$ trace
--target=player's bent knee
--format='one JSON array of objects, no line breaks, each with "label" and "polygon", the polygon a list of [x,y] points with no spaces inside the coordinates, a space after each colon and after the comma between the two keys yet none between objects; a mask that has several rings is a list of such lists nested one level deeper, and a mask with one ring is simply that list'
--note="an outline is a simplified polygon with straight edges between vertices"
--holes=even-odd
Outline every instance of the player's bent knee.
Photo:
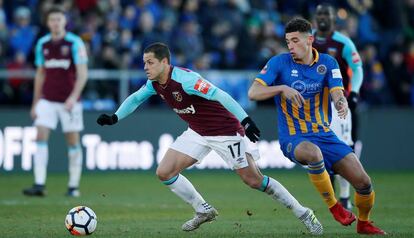
[{"label": "player's bent knee", "polygon": [[366,190],[366,189],[371,187],[371,180],[369,176],[367,174],[366,176],[362,176],[359,180],[355,185],[355,187],[354,185],[356,191],[362,190]]},{"label": "player's bent knee", "polygon": [[295,158],[301,162],[310,163],[315,163],[321,161],[323,158],[322,153],[319,148],[315,145],[310,143],[305,142],[305,143],[299,145],[296,151],[295,152]]},{"label": "player's bent knee", "polygon": [[156,171],[156,174],[158,178],[162,181],[166,181],[170,179],[172,177],[176,175],[174,174],[170,171],[163,169],[159,167],[158,167]]}]

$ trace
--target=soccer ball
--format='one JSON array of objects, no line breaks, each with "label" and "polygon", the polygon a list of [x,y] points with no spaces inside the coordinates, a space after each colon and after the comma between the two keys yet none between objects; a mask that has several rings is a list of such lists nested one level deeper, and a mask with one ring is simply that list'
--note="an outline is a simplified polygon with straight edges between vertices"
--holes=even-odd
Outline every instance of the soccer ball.
[{"label": "soccer ball", "polygon": [[65,225],[69,232],[73,235],[83,236],[84,235],[89,235],[93,233],[95,231],[97,223],[97,217],[93,210],[91,208],[84,206],[78,206],[71,209],[66,216],[65,221]]}]

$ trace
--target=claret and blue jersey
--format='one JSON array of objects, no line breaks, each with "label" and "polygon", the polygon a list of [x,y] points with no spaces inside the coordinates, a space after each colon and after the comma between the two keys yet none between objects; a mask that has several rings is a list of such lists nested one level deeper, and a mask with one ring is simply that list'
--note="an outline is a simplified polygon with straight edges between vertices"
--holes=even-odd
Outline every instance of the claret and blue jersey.
[{"label": "claret and blue jersey", "polygon": [[134,110],[143,102],[152,95],[159,95],[165,102],[182,119],[187,123],[191,129],[203,136],[224,136],[240,134],[244,136],[244,130],[239,122],[247,116],[246,112],[230,96],[195,72],[178,67],[171,66],[169,77],[166,83],[162,85],[155,81],[147,80],[147,83],[140,89],[129,97],[120,107],[116,113],[119,118],[123,118]]},{"label": "claret and blue jersey", "polygon": [[295,62],[289,53],[285,53],[272,57],[256,78],[256,81],[266,86],[277,85],[286,85],[295,89],[301,93],[305,100],[305,104],[299,108],[282,95],[275,96],[275,101],[279,111],[278,116],[280,137],[292,136],[311,133],[324,133],[330,131],[329,126],[331,119],[330,92],[337,90],[343,90],[342,79],[338,64],[335,59],[328,55],[319,53],[313,48],[314,61],[309,65],[300,64]]}]

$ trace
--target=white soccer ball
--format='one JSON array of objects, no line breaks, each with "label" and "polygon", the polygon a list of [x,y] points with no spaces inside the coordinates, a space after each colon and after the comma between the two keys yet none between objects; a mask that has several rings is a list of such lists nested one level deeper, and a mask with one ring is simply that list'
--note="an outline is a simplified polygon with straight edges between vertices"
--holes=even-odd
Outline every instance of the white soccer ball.
[{"label": "white soccer ball", "polygon": [[65,221],[65,225],[69,232],[73,235],[83,236],[92,234],[95,231],[97,223],[97,217],[95,213],[91,208],[84,206],[78,206],[71,209],[66,216]]}]

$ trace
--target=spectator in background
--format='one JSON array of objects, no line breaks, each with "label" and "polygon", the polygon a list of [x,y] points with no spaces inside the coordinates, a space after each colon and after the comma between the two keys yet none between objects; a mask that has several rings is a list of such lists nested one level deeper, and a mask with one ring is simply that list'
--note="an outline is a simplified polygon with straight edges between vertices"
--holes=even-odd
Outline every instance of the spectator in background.
[{"label": "spectator in background", "polygon": [[32,49],[33,44],[36,38],[37,32],[36,27],[32,26],[30,18],[31,18],[30,10],[26,7],[18,7],[14,13],[14,24],[10,27],[9,36],[9,44],[11,52],[14,55],[17,51],[21,51],[25,56],[28,56]]},{"label": "spectator in background", "polygon": [[390,100],[388,91],[386,87],[386,80],[384,70],[381,62],[379,61],[376,47],[371,44],[366,46],[362,52],[361,56],[363,64],[364,80],[361,90],[361,97],[370,105],[383,105],[390,102],[388,101]]},{"label": "spectator in background", "polygon": [[[31,102],[32,97],[32,93],[31,80],[27,78],[15,77],[8,78],[8,85],[12,94],[11,97],[11,104],[27,104]],[[26,61],[26,57],[24,53],[20,51],[17,51],[14,56],[14,60],[10,62],[6,65],[7,70],[11,73],[18,71],[24,70],[28,70],[33,69],[30,64]]]},{"label": "spectator in background", "polygon": [[388,55],[386,63],[387,67],[385,68],[387,75],[388,82],[391,89],[392,95],[398,105],[410,105],[411,83],[411,78],[405,61],[403,53],[399,46],[395,46],[390,50],[390,54]]},{"label": "spectator in background", "polygon": [[4,9],[3,8],[3,0],[0,0],[0,43],[2,43],[3,44],[7,39],[7,28],[6,13]]},{"label": "spectator in background", "polygon": [[184,61],[184,65],[187,67],[193,64],[195,60],[203,54],[204,49],[203,44],[203,40],[201,37],[199,30],[199,26],[195,19],[191,18],[183,20],[177,33],[175,37],[175,41],[173,43],[174,50],[181,52],[185,58]]}]

